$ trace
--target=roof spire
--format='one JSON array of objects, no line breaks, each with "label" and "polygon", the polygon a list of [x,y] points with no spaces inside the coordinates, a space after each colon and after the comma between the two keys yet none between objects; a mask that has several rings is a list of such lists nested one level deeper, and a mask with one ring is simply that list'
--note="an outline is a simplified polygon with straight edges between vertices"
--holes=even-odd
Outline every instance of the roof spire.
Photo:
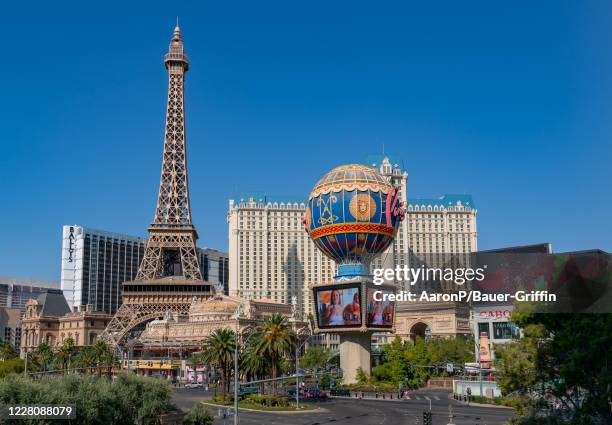
[{"label": "roof spire", "polygon": [[169,48],[169,52],[165,55],[164,60],[167,68],[170,63],[175,63],[180,62],[184,64],[185,68],[184,70],[187,71],[188,67],[188,59],[184,52],[183,42],[177,16],[177,24],[174,30],[173,35],[170,42]]},{"label": "roof spire", "polygon": [[181,40],[181,34],[179,24],[179,20],[177,15],[176,21],[176,25],[174,30],[173,39],[176,40]]}]

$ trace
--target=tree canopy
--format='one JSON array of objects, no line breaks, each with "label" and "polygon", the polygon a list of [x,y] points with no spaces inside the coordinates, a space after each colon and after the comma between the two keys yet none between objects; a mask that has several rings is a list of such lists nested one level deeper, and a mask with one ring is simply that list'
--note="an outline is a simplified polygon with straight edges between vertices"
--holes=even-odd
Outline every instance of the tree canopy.
[{"label": "tree canopy", "polygon": [[516,342],[496,347],[498,380],[502,393],[515,395],[522,400],[520,414],[525,421],[530,421],[546,412],[547,417],[581,424],[612,423],[610,404],[612,400],[612,314],[555,314],[525,313],[518,310],[511,319],[524,329],[524,337]]},{"label": "tree canopy", "polygon": [[204,340],[204,351],[202,355],[202,360],[219,369],[221,381],[221,393],[222,401],[225,402],[225,398],[228,387],[228,382],[233,365],[234,354],[237,342],[235,332],[229,329],[217,329]]},{"label": "tree canopy", "polygon": [[372,381],[390,383],[395,386],[406,384],[410,386],[421,386],[432,376],[438,374],[446,375],[443,367],[446,363],[463,364],[474,360],[474,343],[471,337],[458,336],[447,338],[434,338],[427,340],[417,337],[414,342],[403,341],[398,337],[383,347],[381,363],[372,369]]},{"label": "tree canopy", "polygon": [[323,368],[329,364],[335,355],[332,351],[326,348],[318,346],[310,346],[306,351],[300,360],[300,367],[309,369],[313,369],[317,370]]}]

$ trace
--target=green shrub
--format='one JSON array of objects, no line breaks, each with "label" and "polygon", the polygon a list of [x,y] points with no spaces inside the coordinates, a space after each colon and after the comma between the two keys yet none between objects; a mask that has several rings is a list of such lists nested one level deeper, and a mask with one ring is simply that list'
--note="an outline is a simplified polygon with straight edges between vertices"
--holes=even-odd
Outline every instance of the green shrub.
[{"label": "green shrub", "polygon": [[213,415],[200,404],[198,403],[185,415],[184,420],[184,425],[212,425],[214,420]]},{"label": "green shrub", "polygon": [[372,369],[372,377],[374,381],[392,381],[392,374],[391,367],[388,363],[384,363],[377,366]]},{"label": "green shrub", "polygon": [[284,396],[258,395],[253,394],[249,395],[245,398],[245,402],[249,403],[264,407],[289,407],[289,402],[288,397]]},{"label": "green shrub", "polygon": [[70,374],[63,376],[45,376],[37,380],[27,379],[20,375],[11,374],[0,380],[0,404],[47,404],[64,405],[69,404],[75,406],[77,419],[72,424],[103,425],[133,425],[136,420],[141,424],[154,424],[162,413],[166,413],[170,408],[171,388],[166,381],[149,379],[132,375],[121,374],[114,381],[104,377]]},{"label": "green shrub", "polygon": [[225,401],[224,403],[223,403],[221,395],[217,395],[213,397],[212,401],[215,403],[225,405],[233,405],[233,394],[226,394]]},{"label": "green shrub", "polygon": [[384,382],[370,382],[372,383],[359,384],[359,383],[343,385],[340,389],[346,389],[352,391],[377,392],[397,392],[398,388],[396,385]]},{"label": "green shrub", "polygon": [[360,384],[364,384],[368,383],[370,378],[369,377],[367,373],[360,367],[358,369],[357,367],[356,374],[357,382]]},{"label": "green shrub", "polygon": [[24,361],[17,357],[4,361],[0,362],[0,378],[4,377],[11,373],[23,373],[24,367]]},{"label": "green shrub", "polygon": [[330,388],[331,379],[332,379],[330,374],[329,373],[325,373],[322,377],[320,383],[321,388],[326,390]]}]

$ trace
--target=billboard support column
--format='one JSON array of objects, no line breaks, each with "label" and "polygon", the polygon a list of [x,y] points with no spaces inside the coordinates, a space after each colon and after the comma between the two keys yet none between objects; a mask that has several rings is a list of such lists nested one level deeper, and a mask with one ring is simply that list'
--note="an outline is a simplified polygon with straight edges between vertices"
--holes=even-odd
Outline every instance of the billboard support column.
[{"label": "billboard support column", "polygon": [[352,384],[357,382],[357,369],[360,368],[369,375],[371,371],[370,356],[371,336],[370,332],[353,332],[349,333],[344,333],[340,334],[340,364],[343,374],[343,382],[347,384]]}]

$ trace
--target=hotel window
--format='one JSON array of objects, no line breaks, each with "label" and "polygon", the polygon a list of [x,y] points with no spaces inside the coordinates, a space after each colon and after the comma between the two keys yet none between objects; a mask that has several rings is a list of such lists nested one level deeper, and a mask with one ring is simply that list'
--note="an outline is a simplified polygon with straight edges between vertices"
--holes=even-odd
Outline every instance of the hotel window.
[{"label": "hotel window", "polygon": [[486,322],[482,323],[478,323],[478,330],[479,336],[483,335],[484,333],[488,338],[490,335],[490,326],[489,322]]},{"label": "hotel window", "polygon": [[520,339],[520,332],[519,328],[515,323],[511,322],[497,322],[493,324],[493,339]]}]

